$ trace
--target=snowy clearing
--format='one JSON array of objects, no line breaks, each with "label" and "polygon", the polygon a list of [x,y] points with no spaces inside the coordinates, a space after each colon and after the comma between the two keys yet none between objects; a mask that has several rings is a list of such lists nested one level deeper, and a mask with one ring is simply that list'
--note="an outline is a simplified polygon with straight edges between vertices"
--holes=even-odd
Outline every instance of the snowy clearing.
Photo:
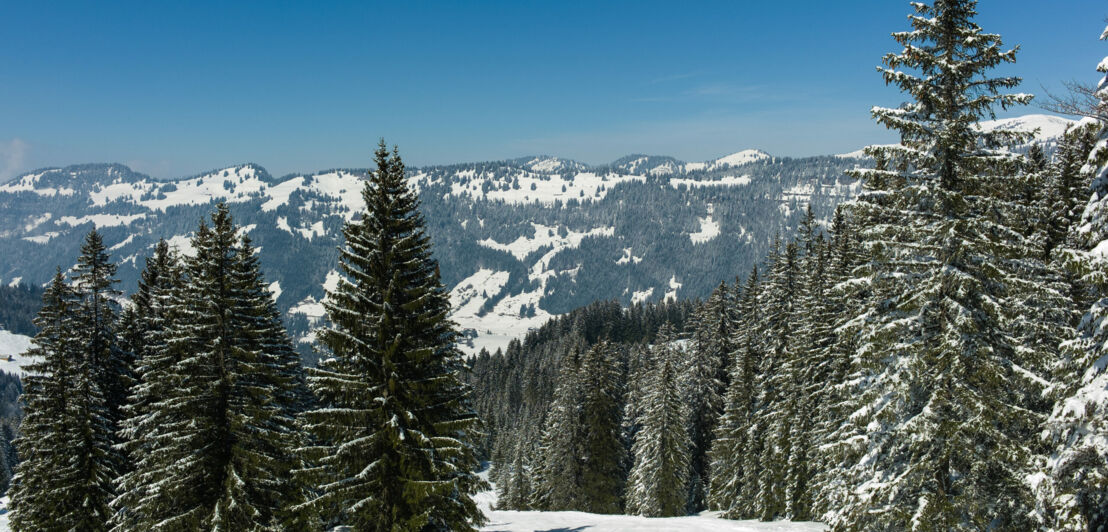
[{"label": "snowy clearing", "polygon": [[[489,521],[480,530],[488,532],[695,532],[814,532],[826,530],[826,526],[820,523],[779,521],[765,522],[748,520],[736,521],[719,518],[716,512],[707,512],[693,516],[666,518],[648,518],[637,516],[592,514],[583,512],[500,511],[490,509],[495,505],[497,498],[494,486],[492,490],[477,493],[474,499]],[[489,470],[485,469],[478,475],[487,480]]]},{"label": "snowy clearing", "polygon": [[36,361],[35,360],[24,356],[25,352],[31,348],[32,338],[22,335],[16,334],[6,330],[0,330],[0,371],[12,374],[21,375],[25,373],[24,366],[28,365]]},{"label": "snowy clearing", "polygon": [[492,511],[487,513],[489,521],[481,530],[488,532],[576,532],[580,531],[597,532],[679,532],[683,531],[712,532],[813,532],[826,530],[825,526],[819,523],[778,521],[772,522],[726,520],[709,513],[693,516],[670,518],[649,518],[634,516],[589,514],[581,512],[538,512]]}]

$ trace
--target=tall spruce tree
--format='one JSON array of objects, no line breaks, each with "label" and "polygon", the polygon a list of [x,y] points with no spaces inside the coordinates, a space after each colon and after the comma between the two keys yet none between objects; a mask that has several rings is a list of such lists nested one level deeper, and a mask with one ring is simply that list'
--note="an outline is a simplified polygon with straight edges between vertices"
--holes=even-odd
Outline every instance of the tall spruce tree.
[{"label": "tall spruce tree", "polygon": [[[295,434],[294,419],[297,394],[298,363],[258,267],[255,252],[248,239],[240,238],[225,205],[219,205],[208,226],[202,222],[191,243],[196,255],[186,260],[183,280],[164,312],[173,319],[165,333],[165,345],[157,345],[156,354],[141,363],[143,381],[135,395],[151,399],[127,424],[131,447],[142,450],[134,471],[119,484],[126,489],[115,502],[121,514],[115,519],[116,530],[182,529],[229,530],[262,530],[274,527],[288,501],[288,480]],[[139,434],[137,427],[148,427],[150,431]],[[154,390],[166,394],[155,398]]]},{"label": "tall spruce tree", "polygon": [[761,440],[757,446],[760,450],[757,494],[752,501],[757,517],[764,521],[786,516],[787,509],[786,490],[790,458],[793,452],[792,425],[796,418],[799,393],[798,380],[801,361],[796,351],[796,308],[801,292],[798,258],[798,246],[790,241],[781,252],[775,254],[763,293],[766,345],[760,375],[754,422],[751,426],[750,435]]},{"label": "tall spruce tree", "polygon": [[581,498],[580,510],[592,513],[615,514],[621,511],[626,458],[621,433],[624,392],[623,388],[624,376],[615,350],[610,343],[603,341],[588,350],[582,360],[579,381],[581,388],[581,481],[579,494]]},{"label": "tall spruce tree", "polygon": [[[1045,432],[1052,449],[1046,474],[1039,493],[1047,526],[1058,531],[1102,531],[1108,529],[1108,394],[1108,367],[1105,346],[1106,335],[1105,318],[1108,314],[1108,264],[1098,250],[1108,238],[1108,146],[1108,84],[1108,75],[1098,85],[1098,138],[1084,171],[1092,174],[1092,194],[1083,211],[1080,231],[1075,227],[1068,239],[1073,247],[1065,251],[1067,265],[1096,296],[1097,300],[1087,309],[1075,337],[1063,343],[1063,355],[1056,373],[1056,384],[1052,395],[1057,398]],[[1108,57],[1098,67],[1099,72],[1108,73]],[[1108,28],[1100,38],[1108,39]]]},{"label": "tall spruce tree", "polygon": [[974,22],[975,0],[936,0],[933,4],[913,3],[912,30],[892,35],[904,51],[885,56],[884,79],[909,94],[913,100],[896,109],[874,108],[876,121],[901,133],[901,145],[868,150],[878,161],[877,168],[855,172],[868,187],[855,206],[861,218],[878,222],[861,228],[873,256],[880,296],[863,330],[859,364],[868,369],[856,398],[851,419],[859,430],[850,446],[866,449],[845,471],[845,503],[827,515],[835,529],[977,530],[1030,528],[1031,496],[1023,482],[1032,450],[1026,445],[1041,418],[1026,402],[1043,383],[1043,353],[1018,350],[1009,326],[1009,288],[1017,287],[1018,260],[1033,248],[1020,233],[1007,226],[1012,207],[1001,194],[1012,177],[1004,173],[1012,156],[998,147],[1027,136],[1010,132],[983,132],[976,124],[996,106],[1005,108],[1030,101],[1030,95],[1003,93],[1019,84],[1019,78],[986,76],[993,67],[1015,61],[1015,50],[1003,50],[1000,36],[983,32]]},{"label": "tall spruce tree", "polygon": [[335,290],[328,293],[324,303],[331,325],[317,333],[325,355],[318,368],[311,370],[308,381],[321,406],[304,414],[303,423],[319,444],[304,449],[313,465],[304,473],[317,481],[319,495],[304,504],[324,515],[324,522],[349,525],[359,530],[470,530],[484,519],[471,496],[484,484],[474,473],[478,465],[473,446],[477,419],[467,402],[467,387],[460,381],[463,365],[453,324],[448,321],[449,297],[441,283],[415,193],[407,187],[404,166],[396,150],[391,155],[382,141],[376,153],[377,168],[363,190],[365,212],[345,226],[340,262],[344,276]]},{"label": "tall spruce tree", "polygon": [[[118,302],[121,293],[115,286],[120,282],[116,278],[117,266],[110,260],[101,235],[93,229],[86,236],[73,275],[74,288],[81,300],[80,312],[90,359],[97,384],[105,398],[108,418],[114,435],[123,417],[122,410],[127,401],[132,381],[133,363],[132,354],[124,349],[117,326]],[[122,467],[117,463],[114,467]]]},{"label": "tall spruce tree", "polygon": [[579,378],[581,363],[581,354],[575,349],[563,356],[552,402],[546,417],[546,425],[541,437],[539,449],[539,464],[532,479],[533,499],[531,505],[540,510],[577,510],[581,502],[580,486],[583,474],[580,458],[583,452],[581,446],[583,429],[581,408],[583,391]]},{"label": "tall spruce tree", "polygon": [[709,482],[709,463],[708,454],[716,425],[723,410],[724,395],[729,378],[727,372],[734,332],[732,295],[726,284],[721,283],[694,315],[692,346],[679,369],[682,400],[690,409],[688,432],[693,445],[690,458],[692,470],[689,486],[690,491],[688,509],[691,514],[705,509]]},{"label": "tall spruce tree", "polygon": [[178,317],[171,310],[182,310],[178,303],[184,294],[182,265],[179,258],[164,239],[156,244],[153,256],[147,258],[137,289],[124,316],[124,343],[135,358],[135,381],[129,401],[125,408],[120,435],[131,466],[117,481],[117,499],[112,503],[117,512],[113,515],[113,528],[120,530],[134,530],[139,528],[137,509],[145,506],[167,507],[174,504],[156,489],[164,466],[156,462],[163,457],[163,442],[156,436],[173,421],[167,408],[156,408],[157,403],[171,396],[177,386],[172,370],[185,351],[169,348],[169,328]]},{"label": "tall spruce tree", "polygon": [[17,532],[62,531],[74,530],[81,521],[83,494],[75,491],[79,483],[77,465],[80,450],[74,446],[74,395],[80,340],[74,324],[78,300],[59,269],[43,296],[43,306],[34,322],[39,329],[31,349],[26,355],[41,360],[28,368],[22,399],[25,413],[20,429],[20,436],[14,442],[21,459],[10,488],[11,528]]},{"label": "tall spruce tree", "polygon": [[111,513],[110,503],[114,497],[114,482],[125,466],[116,446],[119,442],[117,433],[131,378],[131,362],[128,354],[122,349],[116,328],[118,290],[114,288],[116,267],[110,260],[100,234],[94,230],[86,235],[73,275],[73,291],[79,302],[71,325],[80,340],[80,349],[75,359],[73,388],[68,405],[72,412],[73,444],[78,451],[77,474],[72,486],[81,502],[74,527],[79,530],[106,530]]},{"label": "tall spruce tree", "polygon": [[678,381],[678,352],[669,342],[669,335],[663,332],[655,346],[655,361],[642,429],[637,435],[633,446],[634,462],[628,481],[627,513],[653,517],[686,515],[687,489],[690,472],[690,453],[692,444],[687,432],[688,408],[681,399]]},{"label": "tall spruce tree", "polygon": [[758,270],[756,266],[750,274],[738,300],[738,320],[733,343],[735,349],[729,384],[724,399],[724,410],[717,427],[709,455],[711,476],[708,502],[711,509],[721,511],[726,518],[740,518],[746,516],[751,500],[743,494],[750,492],[749,486],[755,484],[760,470],[747,471],[748,461],[761,454],[751,444],[750,432],[756,397],[756,387],[761,360],[760,336],[756,331],[760,319]]}]

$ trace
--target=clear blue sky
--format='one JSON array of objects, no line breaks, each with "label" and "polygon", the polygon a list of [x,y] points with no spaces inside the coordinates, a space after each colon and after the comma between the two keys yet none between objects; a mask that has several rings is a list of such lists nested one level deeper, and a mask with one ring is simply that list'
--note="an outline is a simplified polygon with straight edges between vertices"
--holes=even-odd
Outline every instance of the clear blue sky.
[{"label": "clear blue sky", "polygon": [[[539,1],[291,2],[51,2],[0,0],[0,179],[19,170],[83,162],[122,162],[159,177],[177,177],[240,162],[257,162],[275,174],[366,165],[379,136],[399,145],[409,165],[488,160],[544,153],[600,164],[630,153],[669,154],[685,160],[704,160],[750,147],[790,156],[844,152],[892,137],[869,120],[872,105],[897,105],[903,96],[883,84],[875,69],[883,53],[898,50],[888,33],[907,28],[908,1],[652,2]],[[1068,79],[1096,81],[1095,65],[1108,53],[1108,45],[1097,40],[1108,8],[1103,1],[981,0],[979,24],[1023,49],[1011,72],[1024,76],[1024,91],[1038,93]]]}]

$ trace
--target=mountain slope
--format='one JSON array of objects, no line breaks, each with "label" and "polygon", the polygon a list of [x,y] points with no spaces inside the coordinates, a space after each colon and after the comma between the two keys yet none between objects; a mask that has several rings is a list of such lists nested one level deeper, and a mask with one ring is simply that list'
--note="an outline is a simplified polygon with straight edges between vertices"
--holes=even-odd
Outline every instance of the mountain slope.
[{"label": "mountain slope", "polygon": [[[742,275],[769,250],[777,233],[791,233],[810,203],[818,219],[827,220],[835,204],[856,194],[858,186],[843,175],[845,170],[867,162],[865,158],[834,156],[778,158],[753,149],[710,161],[689,164],[670,157],[633,155],[599,167],[553,157],[528,157],[506,161],[427,167],[410,170],[409,183],[421,192],[422,210],[455,310],[453,316],[471,341],[467,349],[494,348],[555,316],[599,299],[615,299],[624,304],[707,295],[721,279]],[[216,202],[227,201],[236,220],[259,246],[263,268],[293,334],[307,342],[312,325],[322,316],[323,286],[337,282],[336,255],[342,225],[360,209],[364,169],[341,169],[275,178],[258,165],[244,164],[178,180],[158,181],[118,164],[92,164],[34,171],[0,186],[0,282],[45,283],[56,264],[66,268],[74,262],[82,235],[94,226],[101,231],[119,265],[125,289],[133,289],[144,258],[160,236],[188,253],[187,238]],[[1050,142],[1057,133],[1053,128],[1041,138]],[[1044,119],[1027,119],[1020,123],[1044,124]]]}]

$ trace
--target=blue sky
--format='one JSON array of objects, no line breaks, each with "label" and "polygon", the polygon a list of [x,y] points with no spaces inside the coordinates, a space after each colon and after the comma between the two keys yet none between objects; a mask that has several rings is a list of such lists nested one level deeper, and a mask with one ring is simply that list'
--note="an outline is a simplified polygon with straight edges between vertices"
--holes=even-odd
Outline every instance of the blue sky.
[{"label": "blue sky", "polygon": [[[0,179],[31,168],[86,162],[121,162],[158,177],[177,177],[240,162],[257,162],[277,175],[336,167],[365,167],[379,136],[397,144],[409,165],[489,160],[544,153],[600,164],[630,153],[667,154],[686,160],[705,160],[750,147],[790,156],[845,152],[893,138],[868,118],[872,105],[896,105],[904,98],[874,71],[883,54],[897,49],[888,33],[907,28],[908,1],[654,2],[537,1],[289,2],[48,2],[0,0]],[[1108,9],[1102,1],[980,0],[980,26],[1023,48],[1016,66],[1001,71],[1024,76],[1023,91],[1057,90],[1061,80],[1096,81],[1095,65],[1108,53],[1108,44],[1098,41]]]}]

